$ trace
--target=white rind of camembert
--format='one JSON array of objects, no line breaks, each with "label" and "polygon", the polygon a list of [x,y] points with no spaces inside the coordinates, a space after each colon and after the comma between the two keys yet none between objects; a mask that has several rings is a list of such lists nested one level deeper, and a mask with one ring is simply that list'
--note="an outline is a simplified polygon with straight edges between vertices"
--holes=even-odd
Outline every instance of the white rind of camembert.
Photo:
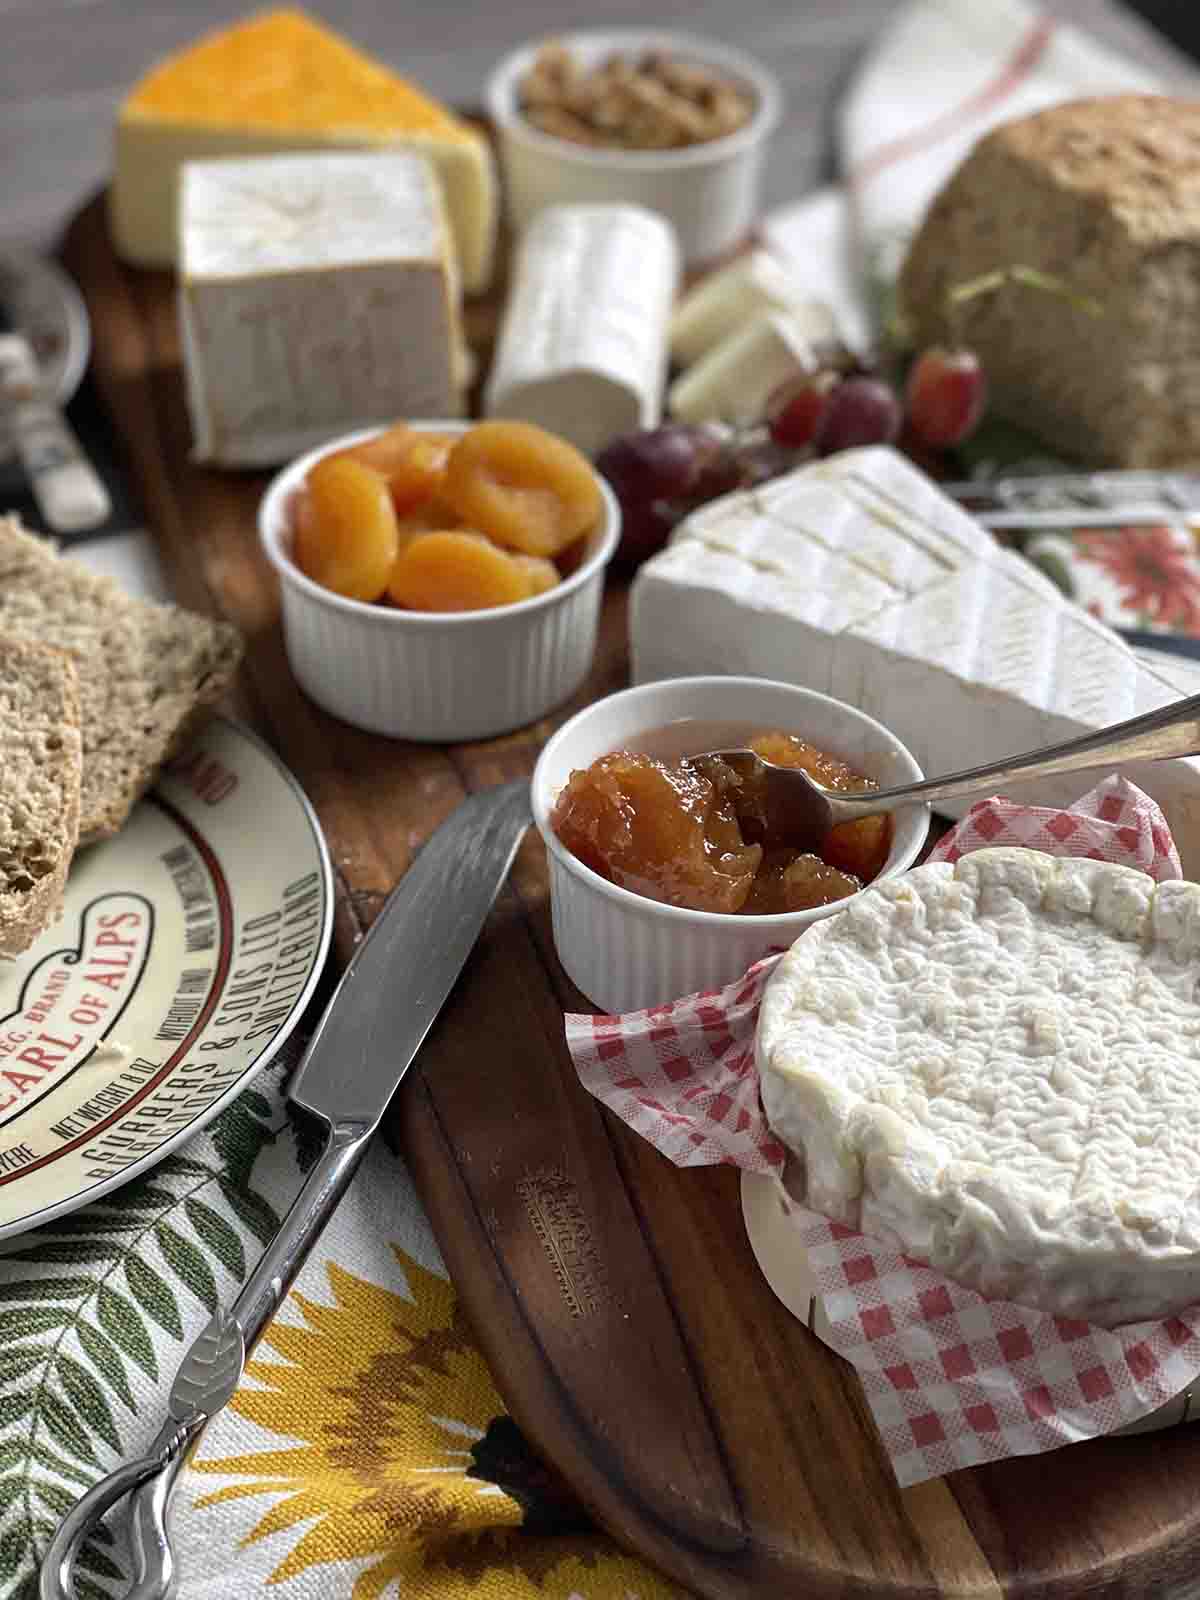
[{"label": "white rind of camembert", "polygon": [[1109,1327],[1170,1315],[1200,1300],[1200,966],[1200,886],[1182,880],[1156,884],[1134,869],[1087,859],[1055,859],[1032,850],[993,847],[879,883],[812,928],[782,957],[764,992],[755,1047],[764,1107],[771,1126],[798,1159],[788,1185],[812,1209],[920,1260],[980,1293]]}]

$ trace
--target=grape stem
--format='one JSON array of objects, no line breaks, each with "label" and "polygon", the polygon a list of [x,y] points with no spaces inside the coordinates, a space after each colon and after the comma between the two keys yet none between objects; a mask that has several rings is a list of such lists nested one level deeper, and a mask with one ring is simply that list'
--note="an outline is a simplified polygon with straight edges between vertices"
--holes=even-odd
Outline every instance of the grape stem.
[{"label": "grape stem", "polygon": [[946,295],[948,308],[956,308],[985,294],[991,293],[1011,282],[1056,295],[1087,314],[1096,317],[1103,315],[1103,306],[1097,299],[1076,289],[1060,278],[1028,265],[1017,264],[995,269],[951,288]]}]

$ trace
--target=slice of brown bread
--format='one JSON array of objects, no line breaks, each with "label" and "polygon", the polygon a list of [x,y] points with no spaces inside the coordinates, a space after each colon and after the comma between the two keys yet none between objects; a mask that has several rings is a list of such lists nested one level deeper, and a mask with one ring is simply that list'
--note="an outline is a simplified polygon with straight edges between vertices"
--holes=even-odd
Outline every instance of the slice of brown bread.
[{"label": "slice of brown bread", "polygon": [[[1065,103],[1003,125],[982,138],[936,198],[912,244],[901,275],[899,297],[919,345],[956,341],[976,349],[987,373],[992,410],[1038,433],[1057,453],[1099,466],[1158,468],[1200,464],[1200,101],[1120,94]],[[1031,267],[1060,280],[1070,293],[1059,294],[1010,280],[955,307],[948,300],[952,289],[1013,265]]]},{"label": "slice of brown bread", "polygon": [[227,690],[240,660],[243,642],[235,628],[178,608],[128,596],[112,579],[97,576],[24,529],[15,517],[0,518],[0,632],[58,645],[73,656],[79,676],[83,749],[80,843],[115,834],[165,761],[175,754],[207,709]]},{"label": "slice of brown bread", "polygon": [[64,887],[78,838],[82,771],[79,684],[74,661],[65,651],[37,642],[0,635],[0,879],[0,956],[13,957],[25,949],[60,913]]}]

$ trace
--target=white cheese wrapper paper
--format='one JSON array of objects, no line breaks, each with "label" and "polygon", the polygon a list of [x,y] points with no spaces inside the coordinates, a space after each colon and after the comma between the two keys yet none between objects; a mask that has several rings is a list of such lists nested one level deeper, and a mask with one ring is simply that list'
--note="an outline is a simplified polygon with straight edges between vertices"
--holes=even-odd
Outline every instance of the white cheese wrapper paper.
[{"label": "white cheese wrapper paper", "polygon": [[[822,1297],[824,1341],[855,1367],[897,1479],[904,1486],[985,1461],[1049,1451],[1078,1440],[1107,1434],[1147,1416],[1200,1377],[1200,1304],[1175,1317],[1108,1330],[982,1296],[844,1226],[796,1206],[792,1216]],[[768,955],[735,984],[622,1017],[567,1015],[567,1043],[582,1085],[678,1166],[730,1163],[752,1172],[782,1174],[787,1152],[768,1126],[761,1106],[753,1049],[759,997],[778,956]],[[1066,810],[1024,807],[997,798],[981,802],[936,846],[931,859],[952,861],[974,848],[1018,844],[1059,856],[1093,857],[1139,868],[1159,882],[1182,877],[1178,854],[1162,814],[1150,798],[1124,779],[1111,777]]]}]

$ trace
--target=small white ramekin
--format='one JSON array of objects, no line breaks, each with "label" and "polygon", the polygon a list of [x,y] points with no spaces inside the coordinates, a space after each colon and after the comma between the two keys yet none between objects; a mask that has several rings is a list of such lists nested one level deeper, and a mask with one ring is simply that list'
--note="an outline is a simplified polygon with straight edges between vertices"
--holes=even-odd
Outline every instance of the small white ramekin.
[{"label": "small white ramekin", "polygon": [[[743,242],[757,220],[761,171],[768,140],[781,118],[782,96],[777,79],[752,58],[727,45],[681,33],[632,28],[572,32],[530,42],[504,58],[489,76],[485,105],[497,131],[509,222],[517,233],[544,207],[564,203],[634,203],[658,212],[674,225],[683,261],[690,267],[713,261]],[[587,68],[615,52],[633,54],[660,50],[708,66],[748,88],[756,99],[755,113],[744,127],[720,139],[680,149],[633,151],[578,145],[539,131],[522,116],[518,99],[519,83],[542,47],[551,41],[562,45]]]},{"label": "small white ramekin", "polygon": [[[801,736],[887,787],[922,778],[915,758],[894,734],[860,710],[814,691],[764,679],[708,676],[659,681],[614,694],[578,712],[545,744],[532,778],[532,812],[549,858],[553,936],[560,961],[574,983],[600,1011],[613,1014],[664,1003],[697,991],[732,983],[772,948],[788,948],[808,925],[841,909],[848,901],[778,916],[752,917],[690,910],[653,901],[607,881],[568,851],[550,826],[553,807],[570,774],[608,753],[631,745],[670,758],[737,743],[757,732],[780,730]],[[913,864],[926,838],[930,814],[926,805],[913,805],[895,813],[892,846],[879,878],[894,876]],[[645,735],[670,730],[651,744]]]},{"label": "small white ramekin", "polygon": [[[573,694],[589,670],[594,655],[605,568],[618,545],[620,510],[606,482],[597,475],[603,506],[602,519],[578,568],[552,590],[516,604],[462,613],[419,613],[342,598],[307,578],[291,558],[289,504],[311,466],[324,455],[374,436],[381,428],[349,433],[297,458],[272,479],[260,505],[258,521],[262,547],[279,576],[284,637],[289,663],[300,686],[320,707],[358,728],[390,737],[422,741],[454,742],[492,737],[536,721]],[[473,424],[457,420],[409,423],[416,430],[460,435]]]}]

